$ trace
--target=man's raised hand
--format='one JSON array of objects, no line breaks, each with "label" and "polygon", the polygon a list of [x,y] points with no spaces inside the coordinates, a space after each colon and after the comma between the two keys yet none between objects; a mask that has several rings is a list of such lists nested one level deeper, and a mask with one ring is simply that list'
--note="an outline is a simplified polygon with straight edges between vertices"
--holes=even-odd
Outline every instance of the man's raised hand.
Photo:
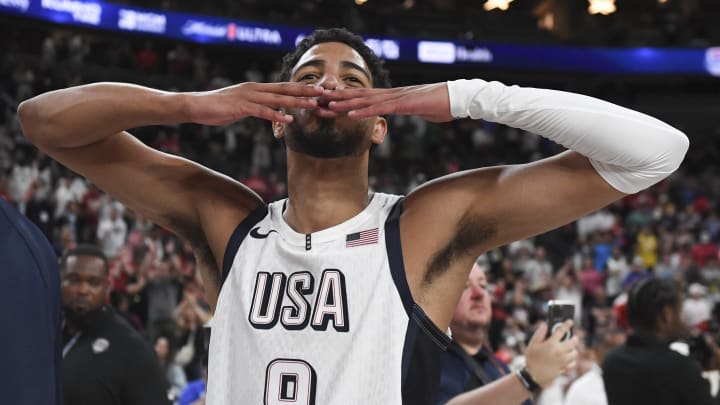
[{"label": "man's raised hand", "polygon": [[349,117],[353,119],[359,119],[373,116],[386,115],[417,115],[428,121],[435,122],[445,122],[453,120],[450,110],[450,102],[448,92],[447,83],[440,83],[384,89],[354,89],[326,90],[323,98],[329,100],[329,109],[339,112],[347,112]]},{"label": "man's raised hand", "polygon": [[563,341],[563,337],[572,329],[573,322],[569,320],[563,324],[549,337],[545,339],[547,331],[547,324],[543,323],[534,334],[531,339],[526,352],[526,366],[529,372],[541,387],[546,387],[559,376],[564,373],[575,367],[578,354],[579,337],[575,336],[570,339]]},{"label": "man's raised hand", "polygon": [[321,87],[295,83],[256,83],[248,82],[211,91],[188,93],[187,102],[188,114],[190,122],[207,125],[227,125],[246,117],[255,117],[273,121],[288,123],[292,121],[292,116],[277,110],[283,108],[304,108],[313,109],[317,107],[317,97],[322,96],[324,91]]}]

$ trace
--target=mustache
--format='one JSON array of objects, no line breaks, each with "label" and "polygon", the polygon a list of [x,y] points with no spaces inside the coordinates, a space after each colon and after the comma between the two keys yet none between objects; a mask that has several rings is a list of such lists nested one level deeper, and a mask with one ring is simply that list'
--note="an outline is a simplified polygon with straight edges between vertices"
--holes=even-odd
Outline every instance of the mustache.
[{"label": "mustache", "polygon": [[314,116],[313,119],[317,126],[311,131],[306,128],[306,124],[300,124],[297,120],[287,126],[288,131],[285,141],[288,148],[294,151],[318,158],[339,158],[357,155],[369,147],[369,138],[365,135],[366,129],[361,122],[345,128],[338,128],[336,119]]}]

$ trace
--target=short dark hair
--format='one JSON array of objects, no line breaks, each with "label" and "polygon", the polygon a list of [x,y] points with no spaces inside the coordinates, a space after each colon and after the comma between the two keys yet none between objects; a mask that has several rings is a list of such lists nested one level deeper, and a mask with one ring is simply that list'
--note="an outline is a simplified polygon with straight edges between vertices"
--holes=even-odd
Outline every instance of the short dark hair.
[{"label": "short dark hair", "polygon": [[301,41],[293,52],[287,54],[283,57],[279,77],[280,81],[290,81],[292,70],[302,56],[312,47],[320,43],[333,42],[338,42],[346,44],[358,52],[368,66],[373,82],[373,87],[378,88],[387,88],[391,86],[389,75],[387,71],[384,67],[384,62],[366,45],[361,37],[344,28],[317,29],[312,34]]},{"label": "short dark hair", "polygon": [[107,274],[109,271],[109,262],[107,258],[103,252],[98,248],[94,246],[90,245],[80,245],[75,248],[67,252],[61,257],[60,264],[60,269],[64,271],[68,260],[70,257],[79,256],[89,256],[96,257],[102,260],[104,264],[104,269]]},{"label": "short dark hair", "polygon": [[666,307],[671,306],[675,307],[679,304],[680,296],[678,289],[671,281],[654,278],[649,278],[638,282],[632,287],[629,293],[627,308],[628,319],[631,326],[636,329],[642,329],[652,331],[657,331],[657,320],[659,315]]}]

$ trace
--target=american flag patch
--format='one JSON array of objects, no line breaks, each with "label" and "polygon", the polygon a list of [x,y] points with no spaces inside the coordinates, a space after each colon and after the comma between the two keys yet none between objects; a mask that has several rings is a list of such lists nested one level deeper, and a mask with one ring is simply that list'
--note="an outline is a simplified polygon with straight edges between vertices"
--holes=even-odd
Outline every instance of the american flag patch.
[{"label": "american flag patch", "polygon": [[365,245],[378,243],[378,235],[379,233],[378,228],[371,229],[347,235],[346,238],[346,247],[352,247]]}]

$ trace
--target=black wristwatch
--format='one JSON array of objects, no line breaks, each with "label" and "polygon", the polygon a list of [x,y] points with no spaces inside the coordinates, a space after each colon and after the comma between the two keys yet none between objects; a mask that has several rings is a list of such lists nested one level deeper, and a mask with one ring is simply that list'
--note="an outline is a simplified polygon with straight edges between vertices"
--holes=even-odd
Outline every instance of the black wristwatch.
[{"label": "black wristwatch", "polygon": [[541,388],[539,385],[528,371],[526,366],[523,366],[521,369],[516,371],[515,373],[517,377],[525,388],[532,393],[536,394],[540,392]]}]

